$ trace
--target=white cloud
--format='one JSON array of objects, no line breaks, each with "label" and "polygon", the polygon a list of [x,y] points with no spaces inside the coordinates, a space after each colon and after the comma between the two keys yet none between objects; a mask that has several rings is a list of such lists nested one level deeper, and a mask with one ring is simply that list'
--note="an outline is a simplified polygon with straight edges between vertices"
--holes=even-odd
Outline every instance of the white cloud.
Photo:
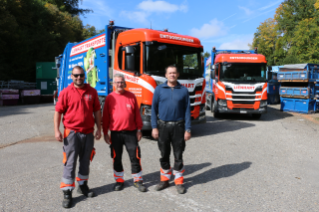
[{"label": "white cloud", "polygon": [[237,35],[239,36],[232,36],[236,38],[228,42],[226,42],[222,43],[219,47],[219,49],[226,50],[248,50],[249,48],[248,44],[253,42],[253,35]]},{"label": "white cloud", "polygon": [[238,8],[244,10],[246,14],[246,15],[250,15],[254,13],[254,11],[249,10],[251,9],[245,8],[247,7],[238,6]]},{"label": "white cloud", "polygon": [[80,8],[88,9],[92,9],[93,11],[93,13],[89,13],[87,14],[94,15],[103,15],[110,18],[114,16],[114,10],[109,7],[105,2],[101,0],[97,0],[93,1],[83,0],[83,5],[80,5]]},{"label": "white cloud", "polygon": [[126,17],[127,18],[133,21],[143,23],[149,23],[149,16],[151,16],[153,12],[154,13],[172,13],[178,11],[187,12],[188,8],[188,6],[184,3],[180,5],[177,5],[169,3],[165,1],[157,1],[148,0],[140,2],[137,7],[139,9],[136,11],[124,11],[120,12],[120,16]]},{"label": "white cloud", "polygon": [[260,8],[257,10],[261,10],[262,11],[267,9],[273,6],[277,5],[283,1],[281,0],[274,2],[270,4]]},{"label": "white cloud", "polygon": [[120,16],[122,16],[134,21],[144,23],[148,23],[149,21],[147,19],[150,14],[142,11],[132,11],[134,12],[126,11],[122,11],[120,14]]},{"label": "white cloud", "polygon": [[254,17],[253,17],[242,22],[243,23],[247,22],[260,16],[268,13],[274,10],[276,10],[276,8],[272,8],[274,9],[271,9],[265,12],[261,13],[260,13]]},{"label": "white cloud", "polygon": [[165,1],[157,1],[148,0],[141,2],[137,7],[143,11],[152,12],[165,12],[170,13],[178,11],[187,12],[188,8],[189,7],[185,4],[178,5],[169,3]]},{"label": "white cloud", "polygon": [[191,35],[195,37],[202,38],[209,38],[218,36],[222,36],[227,34],[227,29],[224,25],[223,22],[218,21],[217,19],[212,19],[208,24],[204,24],[200,29],[195,28],[191,29]]},{"label": "white cloud", "polygon": [[222,20],[222,22],[236,15],[237,13],[234,14]]},{"label": "white cloud", "polygon": [[106,1],[100,0],[91,1],[87,0],[83,0],[81,5],[80,3],[79,7],[83,9],[92,9],[94,13],[88,13],[84,15],[81,15],[81,21],[82,19],[84,25],[89,24],[92,26],[94,26],[98,29],[104,29],[105,25],[109,22],[107,21],[115,18],[114,17],[115,11],[104,2]]}]

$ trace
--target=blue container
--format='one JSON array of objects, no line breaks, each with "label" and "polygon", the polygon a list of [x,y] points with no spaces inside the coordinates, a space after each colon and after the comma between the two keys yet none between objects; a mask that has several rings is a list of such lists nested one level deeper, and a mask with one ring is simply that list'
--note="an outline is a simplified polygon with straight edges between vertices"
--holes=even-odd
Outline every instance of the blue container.
[{"label": "blue container", "polygon": [[269,80],[267,86],[268,84],[267,93],[270,94],[279,94],[280,83],[276,80]]},{"label": "blue container", "polygon": [[295,98],[299,98],[310,99],[315,97],[316,92],[315,85],[312,83],[308,83],[310,84],[306,87],[286,87],[284,86],[280,87],[279,92],[280,96],[285,97]]},{"label": "blue container", "polygon": [[281,67],[278,73],[278,80],[282,82],[310,82],[314,81],[319,78],[318,69],[317,65],[313,64],[298,64],[294,65],[286,65]]},{"label": "blue container", "polygon": [[279,104],[280,102],[280,98],[279,94],[268,94],[267,97],[267,103],[270,104]]},{"label": "blue container", "polygon": [[281,97],[281,110],[284,111],[296,112],[300,113],[304,113],[309,114],[307,113],[312,113],[316,112],[317,105],[316,100],[308,99],[301,99],[289,98],[285,98]]}]

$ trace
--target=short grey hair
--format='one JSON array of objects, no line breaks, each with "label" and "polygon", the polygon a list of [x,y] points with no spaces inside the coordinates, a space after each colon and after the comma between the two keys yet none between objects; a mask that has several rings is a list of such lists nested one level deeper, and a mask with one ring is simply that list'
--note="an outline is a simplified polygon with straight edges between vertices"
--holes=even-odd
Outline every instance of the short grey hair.
[{"label": "short grey hair", "polygon": [[119,73],[116,73],[113,78],[113,79],[117,77],[118,78],[122,78],[125,83],[125,78],[123,74]]}]

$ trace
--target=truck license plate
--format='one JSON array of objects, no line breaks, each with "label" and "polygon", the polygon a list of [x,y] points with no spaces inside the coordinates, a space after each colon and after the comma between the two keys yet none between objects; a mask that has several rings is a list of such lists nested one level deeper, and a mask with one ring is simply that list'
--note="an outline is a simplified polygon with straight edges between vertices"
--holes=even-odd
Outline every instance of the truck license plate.
[{"label": "truck license plate", "polygon": [[241,115],[242,114],[246,114],[247,112],[248,111],[240,110]]}]

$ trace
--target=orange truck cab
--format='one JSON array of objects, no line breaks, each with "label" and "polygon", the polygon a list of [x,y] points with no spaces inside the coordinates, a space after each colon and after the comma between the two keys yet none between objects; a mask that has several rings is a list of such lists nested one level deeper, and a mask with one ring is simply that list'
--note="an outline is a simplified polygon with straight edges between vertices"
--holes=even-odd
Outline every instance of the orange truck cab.
[{"label": "orange truck cab", "polygon": [[205,88],[206,96],[206,109],[210,109],[215,117],[219,117],[221,113],[229,113],[252,114],[253,117],[260,118],[262,114],[267,112],[267,93],[266,66],[267,62],[265,56],[257,53],[257,49],[248,51],[236,50],[217,50],[213,48],[211,56],[205,59],[205,67],[204,76],[207,83]]},{"label": "orange truck cab", "polygon": [[86,72],[86,81],[97,90],[102,105],[106,97],[113,89],[112,83],[114,74],[119,73],[123,74],[127,85],[125,89],[135,94],[139,105],[143,122],[143,130],[151,130],[151,111],[153,94],[157,85],[166,82],[165,73],[165,68],[170,65],[176,66],[180,74],[178,81],[188,89],[190,97],[191,107],[192,124],[202,123],[206,122],[205,109],[205,81],[202,75],[203,71],[203,61],[201,56],[203,48],[199,40],[196,38],[163,31],[148,29],[133,29],[114,26],[112,22],[105,27],[105,32],[81,42],[74,44],[69,43],[65,49],[63,55],[56,58],[58,70],[58,90],[59,92],[69,85],[72,81],[70,75],[73,67],[79,65],[83,67]]}]

